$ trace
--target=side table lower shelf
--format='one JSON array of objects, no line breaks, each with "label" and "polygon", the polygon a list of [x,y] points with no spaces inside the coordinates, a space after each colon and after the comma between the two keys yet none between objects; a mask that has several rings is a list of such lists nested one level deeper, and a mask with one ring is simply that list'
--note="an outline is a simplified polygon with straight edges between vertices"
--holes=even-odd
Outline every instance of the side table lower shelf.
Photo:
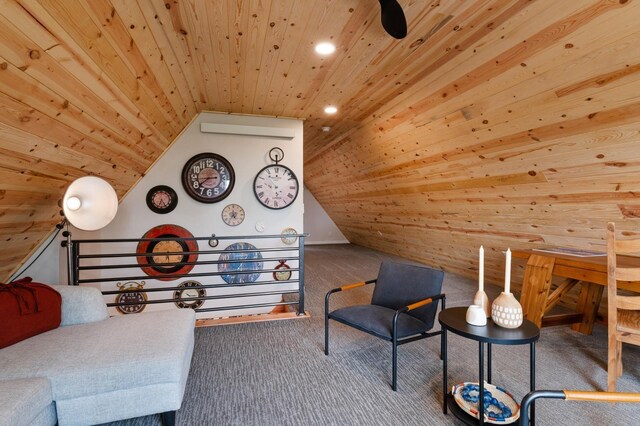
[{"label": "side table lower shelf", "polygon": [[[456,402],[452,394],[449,392],[446,397],[446,403],[449,410],[454,416],[465,424],[471,426],[477,426],[479,422],[477,418],[472,416],[463,410]],[[507,424],[511,426],[516,426],[520,425],[520,418],[512,423]],[[484,422],[483,425],[489,425],[493,426],[495,423]],[[499,423],[504,425],[506,423]]]}]

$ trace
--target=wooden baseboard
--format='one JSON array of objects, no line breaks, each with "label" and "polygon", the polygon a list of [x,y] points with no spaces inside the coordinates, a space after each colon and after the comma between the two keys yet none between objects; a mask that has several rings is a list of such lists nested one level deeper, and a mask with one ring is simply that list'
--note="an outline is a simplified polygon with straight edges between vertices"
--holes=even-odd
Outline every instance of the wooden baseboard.
[{"label": "wooden baseboard", "polygon": [[282,312],[278,313],[274,313],[240,316],[224,318],[208,319],[200,319],[196,320],[196,327],[204,327],[224,325],[257,322],[294,319],[309,318],[310,314],[306,312],[302,315],[298,315],[297,312]]}]

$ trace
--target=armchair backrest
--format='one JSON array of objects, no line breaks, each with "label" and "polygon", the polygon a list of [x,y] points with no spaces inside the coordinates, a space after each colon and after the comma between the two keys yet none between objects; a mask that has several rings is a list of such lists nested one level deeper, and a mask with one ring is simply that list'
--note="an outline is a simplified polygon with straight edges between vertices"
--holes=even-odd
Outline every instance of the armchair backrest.
[{"label": "armchair backrest", "polygon": [[[424,266],[419,266],[387,261],[381,264],[373,294],[371,304],[385,307],[396,310],[426,298],[441,294],[444,272]],[[433,326],[438,303],[432,303],[407,313],[426,323],[429,327]]]}]

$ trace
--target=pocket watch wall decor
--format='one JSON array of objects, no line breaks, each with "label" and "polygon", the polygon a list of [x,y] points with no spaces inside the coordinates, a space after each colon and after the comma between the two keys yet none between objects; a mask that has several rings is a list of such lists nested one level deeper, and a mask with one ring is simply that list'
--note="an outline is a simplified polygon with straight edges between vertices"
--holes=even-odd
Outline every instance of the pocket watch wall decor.
[{"label": "pocket watch wall decor", "polygon": [[146,196],[146,203],[150,210],[159,214],[165,214],[171,212],[176,208],[178,201],[178,197],[175,191],[171,187],[164,185],[157,185],[149,190]]},{"label": "pocket watch wall decor", "polygon": [[289,227],[282,230],[281,235],[281,239],[284,244],[291,245],[296,243],[298,237],[297,236],[297,231],[293,228]]},{"label": "pocket watch wall decor", "polygon": [[117,283],[117,287],[122,293],[118,294],[115,299],[115,303],[129,303],[136,302],[136,304],[131,304],[116,306],[116,310],[123,314],[141,313],[146,307],[147,296],[145,292],[135,291],[142,289],[145,284],[144,280],[139,283],[133,282]]},{"label": "pocket watch wall decor", "polygon": [[287,261],[283,260],[280,260],[278,265],[274,268],[278,271],[273,271],[273,278],[278,281],[285,281],[290,279],[292,274],[292,273],[289,266],[285,263]]},{"label": "pocket watch wall decor", "polygon": [[[204,304],[205,300],[202,298],[206,297],[206,289],[200,288],[201,284],[199,282],[192,280],[182,282],[178,286],[179,290],[174,291],[173,297],[175,301],[174,302],[178,308],[185,308],[198,309]],[[190,298],[200,298],[199,300],[182,300]]]},{"label": "pocket watch wall decor", "polygon": [[232,226],[237,226],[241,224],[244,220],[245,216],[245,211],[240,205],[236,204],[229,204],[223,209],[222,214],[222,218],[225,224]]},{"label": "pocket watch wall decor", "polygon": [[[218,269],[221,274],[222,279],[229,284],[249,283],[257,281],[263,268],[262,255],[258,249],[254,245],[244,242],[241,242],[232,244],[225,248],[225,252],[220,255],[219,260]],[[247,273],[238,273],[243,271],[251,271]],[[225,274],[223,272],[234,272]]]},{"label": "pocket watch wall decor", "polygon": [[[197,261],[198,257],[198,245],[192,234],[186,229],[176,225],[167,224],[154,227],[143,235],[142,239],[138,244],[136,250],[137,255],[136,259],[141,268],[147,275],[156,277],[161,275],[182,274],[186,274],[192,270],[195,265],[191,264],[185,265],[179,263],[193,263]],[[179,278],[166,277],[157,279],[164,281],[169,281]]]},{"label": "pocket watch wall decor", "polygon": [[187,194],[197,201],[205,203],[213,203],[221,201],[229,195],[234,187],[235,179],[235,175],[234,170],[229,161],[217,154],[211,153],[201,153],[190,158],[185,164],[182,171],[182,183]]},{"label": "pocket watch wall decor", "polygon": [[216,237],[216,234],[212,234],[211,236],[212,238],[208,240],[208,245],[213,248],[217,247],[219,243],[219,241]]},{"label": "pocket watch wall decor", "polygon": [[286,166],[279,164],[285,154],[281,149],[276,147],[269,150],[269,157],[276,164],[266,166],[259,171],[255,178],[253,187],[255,196],[261,204],[270,209],[282,209],[291,205],[295,200],[299,191],[299,182],[294,172]]}]

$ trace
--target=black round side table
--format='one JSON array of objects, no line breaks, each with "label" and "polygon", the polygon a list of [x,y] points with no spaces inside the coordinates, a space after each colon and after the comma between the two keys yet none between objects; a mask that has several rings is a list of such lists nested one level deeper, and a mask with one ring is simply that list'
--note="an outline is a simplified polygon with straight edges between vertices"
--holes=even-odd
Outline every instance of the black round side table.
[{"label": "black round side table", "polygon": [[[487,343],[487,383],[492,381],[491,356],[492,344],[507,345],[517,345],[530,344],[530,391],[535,390],[535,342],[539,339],[540,331],[538,327],[530,321],[525,319],[520,327],[513,329],[499,327],[488,317],[486,326],[474,326],[466,323],[466,315],[467,307],[453,307],[440,312],[438,319],[442,329],[441,340],[443,360],[443,412],[447,415],[447,405],[451,409],[452,413],[467,424],[484,424],[484,407],[482,403],[478,403],[479,418],[476,419],[465,412],[458,406],[448,389],[447,376],[447,332],[450,331],[456,334],[479,342],[479,381],[480,395],[484,394],[484,344]],[[535,407],[531,403],[530,425],[535,425]]]}]

